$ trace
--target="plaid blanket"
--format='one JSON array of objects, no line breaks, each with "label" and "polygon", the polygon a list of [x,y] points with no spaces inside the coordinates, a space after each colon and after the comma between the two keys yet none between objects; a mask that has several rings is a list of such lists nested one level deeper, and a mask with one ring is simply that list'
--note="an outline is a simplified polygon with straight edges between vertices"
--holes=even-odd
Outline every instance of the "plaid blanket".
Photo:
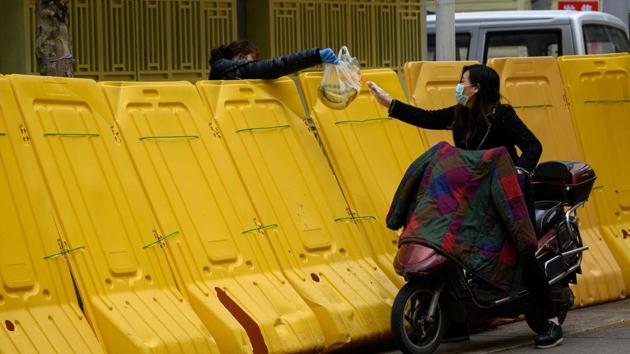
[{"label": "plaid blanket", "polygon": [[524,198],[520,188],[512,161],[506,149],[502,147],[488,150],[463,150],[454,147],[445,142],[440,142],[419,157],[407,170],[394,196],[386,221],[389,228],[395,230],[405,227],[399,239],[399,245],[407,243],[420,243],[438,250],[480,278],[504,291],[515,291],[521,287],[522,259],[524,252],[535,252],[537,241]]}]

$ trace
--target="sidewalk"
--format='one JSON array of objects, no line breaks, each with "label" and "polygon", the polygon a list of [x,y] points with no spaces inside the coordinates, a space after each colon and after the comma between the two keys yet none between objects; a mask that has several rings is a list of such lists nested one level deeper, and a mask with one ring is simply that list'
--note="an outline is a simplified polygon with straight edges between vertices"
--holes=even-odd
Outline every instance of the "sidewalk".
[{"label": "sidewalk", "polygon": [[[609,331],[614,337],[630,342],[630,299],[583,308],[570,311],[563,326],[565,345],[570,344],[572,337],[580,337],[580,342],[584,343],[584,334],[604,331],[621,327],[626,328],[616,331]],[[536,350],[533,345],[533,333],[524,321],[513,322],[485,332],[473,335],[469,341],[458,343],[442,344],[436,353],[444,354],[457,353],[491,353],[517,351],[521,353],[530,351],[542,353],[551,353],[547,351]],[[383,353],[388,354],[401,353],[395,350]],[[605,353],[594,347],[591,352],[596,352]],[[630,354],[630,346],[626,350]]]}]

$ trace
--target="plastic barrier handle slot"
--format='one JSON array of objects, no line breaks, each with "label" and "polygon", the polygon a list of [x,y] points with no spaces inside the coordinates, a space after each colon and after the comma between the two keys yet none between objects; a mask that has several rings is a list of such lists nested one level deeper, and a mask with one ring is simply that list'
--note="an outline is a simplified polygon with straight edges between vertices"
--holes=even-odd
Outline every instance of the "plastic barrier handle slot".
[{"label": "plastic barrier handle slot", "polygon": [[101,136],[97,133],[68,133],[60,132],[52,133],[48,132],[50,133],[45,133],[42,135],[47,136],[70,137],[98,137]]},{"label": "plastic barrier handle slot", "polygon": [[150,140],[169,139],[196,139],[200,137],[197,135],[166,135],[164,136],[143,136],[138,139],[141,140]]},{"label": "plastic barrier handle slot", "polygon": [[0,136],[5,136],[8,134],[5,132],[0,132]]},{"label": "plastic barrier handle slot", "polygon": [[290,128],[290,125],[286,124],[287,125],[279,125],[260,127],[244,128],[238,129],[235,131],[236,133],[247,132],[247,131],[251,132],[263,130],[277,129],[281,129]]},{"label": "plastic barrier handle slot", "polygon": [[174,231],[169,234],[165,236],[162,236],[158,235],[156,240],[149,243],[143,246],[142,248],[145,249],[149,248],[158,244],[167,239],[177,235],[179,234],[179,231]]},{"label": "plastic barrier handle slot", "polygon": [[335,125],[344,124],[360,124],[378,121],[384,121],[393,120],[393,118],[389,117],[380,117],[376,118],[371,118],[363,120],[348,120],[338,121],[334,123]]},{"label": "plastic barrier handle slot", "polygon": [[43,257],[44,260],[47,260],[55,258],[60,256],[64,256],[73,252],[80,250],[85,249],[85,246],[79,246],[74,248],[68,249],[64,249],[60,252]]}]

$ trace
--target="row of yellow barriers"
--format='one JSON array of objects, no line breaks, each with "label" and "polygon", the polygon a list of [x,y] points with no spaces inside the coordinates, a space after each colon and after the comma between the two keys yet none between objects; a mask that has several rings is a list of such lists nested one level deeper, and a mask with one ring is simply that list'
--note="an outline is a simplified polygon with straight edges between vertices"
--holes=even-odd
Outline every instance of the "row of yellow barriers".
[{"label": "row of yellow barriers", "polygon": [[[128,83],[13,75],[0,77],[0,221],[4,225],[0,235],[0,351],[5,352],[39,351],[82,352],[166,352],[281,353],[347,350],[385,342],[389,335],[389,309],[402,279],[393,272],[391,261],[396,250],[397,234],[385,228],[384,219],[393,193],[407,165],[434,142],[451,138],[443,132],[421,131],[390,118],[365,89],[345,111],[330,110],[316,99],[321,73],[304,73],[299,78],[309,112],[321,139],[321,147],[309,128],[296,83],[289,78],[267,81]],[[630,281],[630,251],[626,192],[623,174],[628,149],[623,134],[629,99],[628,54],[594,57],[501,59],[490,62],[502,76],[503,94],[544,143],[544,159],[579,159],[594,165],[599,178],[595,194],[581,214],[587,251],[576,290],[579,306],[622,298]],[[454,103],[452,91],[465,62],[407,63],[405,73],[411,102],[432,109]],[[364,71],[364,81],[375,81],[401,101],[405,98],[396,73],[385,68]]]}]

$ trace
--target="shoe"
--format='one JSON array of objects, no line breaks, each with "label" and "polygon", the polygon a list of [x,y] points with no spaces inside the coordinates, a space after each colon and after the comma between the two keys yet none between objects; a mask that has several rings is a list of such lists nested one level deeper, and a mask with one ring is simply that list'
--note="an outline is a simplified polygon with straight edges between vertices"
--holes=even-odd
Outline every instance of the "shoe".
[{"label": "shoe", "polygon": [[557,346],[561,344],[563,340],[563,335],[561,326],[554,323],[550,321],[548,321],[545,328],[543,332],[536,336],[534,342],[536,348],[543,349],[551,348]]},{"label": "shoe", "polygon": [[459,342],[466,341],[470,339],[467,324],[453,324],[447,327],[446,331],[442,340],[443,343],[454,343]]}]

